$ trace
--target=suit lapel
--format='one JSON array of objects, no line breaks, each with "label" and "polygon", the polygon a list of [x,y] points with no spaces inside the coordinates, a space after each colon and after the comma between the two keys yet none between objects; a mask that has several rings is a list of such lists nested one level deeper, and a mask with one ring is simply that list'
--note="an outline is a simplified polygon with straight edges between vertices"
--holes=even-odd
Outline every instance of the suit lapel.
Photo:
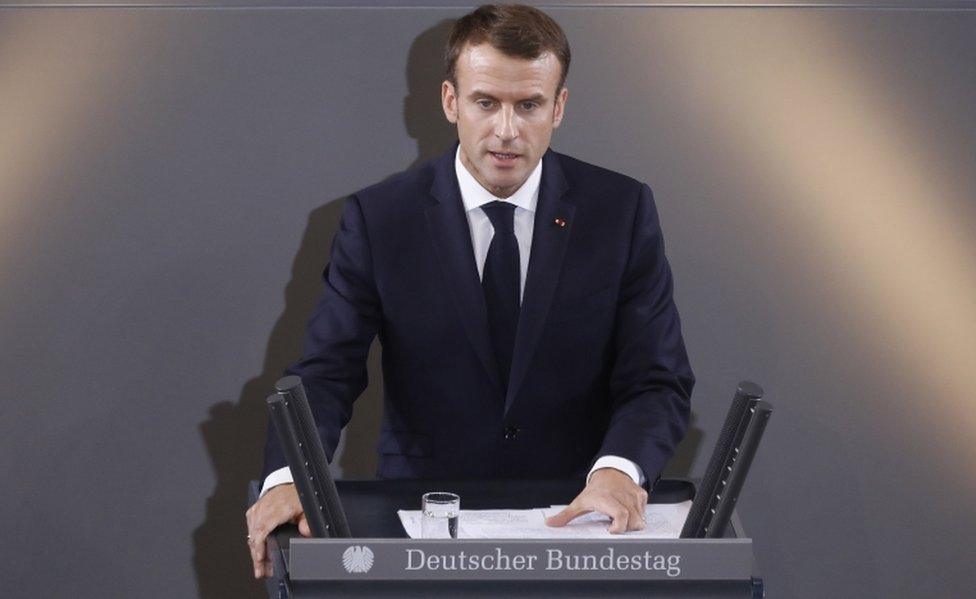
[{"label": "suit lapel", "polygon": [[468,338],[500,396],[501,384],[495,358],[490,343],[485,300],[475,261],[469,226],[464,210],[454,168],[456,144],[436,162],[431,193],[439,202],[426,209],[426,216],[431,237],[436,247],[439,261],[448,289],[452,296]]},{"label": "suit lapel", "polygon": [[[539,340],[561,271],[562,263],[571,232],[575,206],[563,198],[568,188],[564,173],[554,152],[549,149],[543,157],[543,168],[533,233],[533,239],[516,337],[508,390],[505,402],[505,413],[510,408],[526,375]],[[563,225],[557,223],[557,218]]]}]

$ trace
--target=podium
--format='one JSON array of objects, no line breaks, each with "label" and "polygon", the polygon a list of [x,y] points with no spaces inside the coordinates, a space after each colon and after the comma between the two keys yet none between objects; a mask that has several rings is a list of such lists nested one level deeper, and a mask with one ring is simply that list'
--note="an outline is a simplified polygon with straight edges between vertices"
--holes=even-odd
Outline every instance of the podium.
[{"label": "podium", "polygon": [[[764,586],[753,556],[752,542],[734,512],[724,539],[593,539],[497,540],[493,539],[425,540],[407,538],[395,510],[419,508],[421,494],[430,491],[449,491],[461,495],[461,509],[523,509],[569,503],[583,487],[583,480],[504,480],[404,480],[336,481],[353,538],[301,538],[294,525],[279,527],[268,540],[275,576],[268,583],[269,596],[275,599],[333,597],[568,597],[643,596],[687,598],[763,598]],[[694,498],[694,482],[681,479],[661,479],[650,496],[651,503],[676,503]],[[257,495],[257,484],[252,482],[252,502]]]}]

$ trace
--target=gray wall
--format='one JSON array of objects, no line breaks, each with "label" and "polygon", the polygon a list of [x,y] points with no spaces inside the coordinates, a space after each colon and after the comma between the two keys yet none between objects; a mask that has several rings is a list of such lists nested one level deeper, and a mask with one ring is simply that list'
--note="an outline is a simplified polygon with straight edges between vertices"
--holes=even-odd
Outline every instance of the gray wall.
[{"label": "gray wall", "polygon": [[[111,584],[110,597],[253,597],[261,590],[249,580],[242,514],[246,481],[258,474],[264,430],[263,397],[286,364],[296,358],[344,195],[441,152],[454,137],[438,111],[438,54],[455,8],[351,9],[313,1],[270,10],[255,2],[182,7],[25,8],[9,2],[0,11],[0,460],[5,540],[0,569],[4,589],[33,589],[37,596],[93,596]],[[740,506],[773,597],[964,596],[975,584],[968,547],[976,536],[975,443],[976,259],[976,170],[976,15],[967,3],[942,3],[943,10],[917,10],[911,2],[863,3],[860,8],[615,6],[566,2],[549,10],[567,30],[574,52],[567,119],[552,141],[555,149],[648,181],[656,191],[691,359],[699,379],[694,401],[694,428],[670,468],[675,475],[701,475],[736,380],[749,377],[763,384],[776,411]],[[348,478],[370,477],[381,389],[374,354],[372,386],[358,405],[336,469]]]}]

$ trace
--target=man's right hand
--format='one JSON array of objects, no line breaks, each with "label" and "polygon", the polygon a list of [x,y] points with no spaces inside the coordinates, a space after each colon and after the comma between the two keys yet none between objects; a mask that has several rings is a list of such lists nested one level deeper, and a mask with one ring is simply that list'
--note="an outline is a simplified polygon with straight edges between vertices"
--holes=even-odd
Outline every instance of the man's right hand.
[{"label": "man's right hand", "polygon": [[281,524],[288,522],[297,523],[300,534],[310,538],[311,532],[294,484],[281,484],[270,489],[253,505],[246,512],[248,535],[247,540],[252,558],[255,578],[269,577],[273,575],[273,564],[266,550],[266,540],[268,535]]}]

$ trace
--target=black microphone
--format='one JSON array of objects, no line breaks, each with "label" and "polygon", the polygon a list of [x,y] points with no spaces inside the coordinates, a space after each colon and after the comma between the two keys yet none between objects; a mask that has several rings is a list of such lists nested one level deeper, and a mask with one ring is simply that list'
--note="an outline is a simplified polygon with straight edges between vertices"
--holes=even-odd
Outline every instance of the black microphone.
[{"label": "black microphone", "polygon": [[347,538],[352,536],[335,484],[328,467],[328,463],[300,377],[296,376],[286,376],[275,383],[276,392],[267,398],[270,415],[282,446],[304,511],[313,535],[317,537],[336,537]]},{"label": "black microphone", "polygon": [[758,385],[749,381],[741,381],[737,388],[715,447],[681,533],[681,538],[714,538],[723,534],[757,448],[772,409],[769,404],[760,400],[764,394],[763,389]]}]

